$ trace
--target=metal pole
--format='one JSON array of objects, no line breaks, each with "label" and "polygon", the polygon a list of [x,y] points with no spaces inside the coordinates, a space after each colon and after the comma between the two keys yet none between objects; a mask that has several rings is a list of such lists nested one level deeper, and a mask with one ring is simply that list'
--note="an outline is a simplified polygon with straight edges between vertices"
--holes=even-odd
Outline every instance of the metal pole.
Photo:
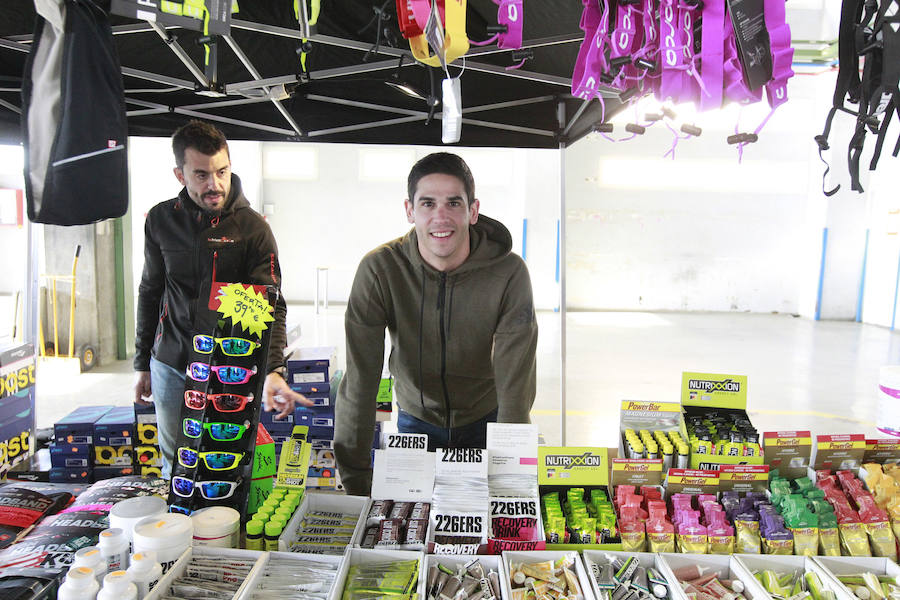
[{"label": "metal pole", "polygon": [[26,227],[29,258],[26,265],[25,282],[23,338],[24,342],[32,344],[35,348],[35,352],[42,355],[43,351],[43,339],[40,340],[41,348],[37,348],[38,340],[39,297],[38,292],[38,239],[36,226],[28,219]]},{"label": "metal pole", "polygon": [[320,273],[318,266],[316,269],[316,283],[315,306],[315,314],[319,314],[320,283],[320,277],[319,273]]},{"label": "metal pole", "polygon": [[[561,141],[559,146],[560,200],[559,223],[560,238],[559,249],[559,287],[560,343],[560,445],[566,446],[566,345],[567,341],[566,332],[566,234],[565,155],[565,142]],[[557,114],[560,130],[565,126],[565,103],[560,101],[557,108]]]},{"label": "metal pole", "polygon": [[329,274],[327,266],[324,270],[325,277],[324,296],[324,307],[327,312],[328,306],[328,286]]}]

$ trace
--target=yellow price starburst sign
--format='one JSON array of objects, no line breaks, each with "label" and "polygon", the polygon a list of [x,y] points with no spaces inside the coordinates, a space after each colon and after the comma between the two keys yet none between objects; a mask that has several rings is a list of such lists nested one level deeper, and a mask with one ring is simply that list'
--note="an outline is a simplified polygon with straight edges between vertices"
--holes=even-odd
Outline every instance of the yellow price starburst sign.
[{"label": "yellow price starburst sign", "polygon": [[218,297],[220,304],[218,311],[225,317],[231,319],[233,324],[240,324],[245,331],[260,337],[263,331],[268,328],[268,323],[274,321],[273,308],[264,295],[256,291],[252,285],[245,286],[238,283],[231,283],[220,288]]}]

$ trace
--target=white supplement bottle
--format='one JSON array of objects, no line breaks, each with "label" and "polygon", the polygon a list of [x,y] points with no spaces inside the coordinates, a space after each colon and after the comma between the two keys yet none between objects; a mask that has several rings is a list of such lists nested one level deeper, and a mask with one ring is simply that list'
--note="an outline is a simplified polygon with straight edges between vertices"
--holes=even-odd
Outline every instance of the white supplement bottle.
[{"label": "white supplement bottle", "polygon": [[99,585],[96,580],[93,570],[88,567],[71,567],[67,574],[65,580],[58,590],[57,600],[95,600],[99,589]]},{"label": "white supplement bottle", "polygon": [[192,544],[193,532],[193,524],[191,517],[182,514],[170,513],[160,517],[152,517],[141,520],[134,526],[133,541],[133,551],[137,553],[153,550],[156,554],[156,558],[162,566],[164,575],[171,567]]},{"label": "white supplement bottle", "polygon": [[123,570],[127,569],[130,543],[124,531],[119,528],[112,528],[102,531],[99,535],[99,541],[98,546],[102,555],[106,561],[108,572]]},{"label": "white supplement bottle", "polygon": [[100,549],[96,546],[89,546],[76,551],[72,565],[73,568],[78,567],[87,567],[92,569],[95,577],[99,584],[107,572],[106,561],[101,553]]},{"label": "white supplement bottle", "polygon": [[117,570],[109,573],[104,577],[103,586],[97,596],[97,600],[137,600],[137,588],[125,570]]},{"label": "white supplement bottle", "polygon": [[155,551],[147,551],[133,554],[127,572],[136,587],[137,595],[137,600],[141,600],[150,593],[162,577],[162,568],[156,557]]}]

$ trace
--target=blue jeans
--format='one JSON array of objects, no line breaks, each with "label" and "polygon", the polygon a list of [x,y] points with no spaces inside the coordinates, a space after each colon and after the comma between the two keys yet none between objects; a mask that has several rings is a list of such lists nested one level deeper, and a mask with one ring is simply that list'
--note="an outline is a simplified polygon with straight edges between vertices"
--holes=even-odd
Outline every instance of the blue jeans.
[{"label": "blue jeans", "polygon": [[436,426],[421,420],[401,410],[398,416],[398,431],[402,433],[424,433],[428,435],[428,450],[433,452],[437,448],[486,448],[486,426],[488,422],[496,422],[498,413],[497,408],[483,418],[470,424],[450,429]]},{"label": "blue jeans", "polygon": [[162,476],[167,479],[171,477],[172,464],[178,432],[181,427],[181,412],[184,399],[185,380],[186,376],[185,372],[176,369],[151,357],[150,361],[151,387],[153,401],[157,418],[157,423],[159,434],[159,443],[163,458]]}]

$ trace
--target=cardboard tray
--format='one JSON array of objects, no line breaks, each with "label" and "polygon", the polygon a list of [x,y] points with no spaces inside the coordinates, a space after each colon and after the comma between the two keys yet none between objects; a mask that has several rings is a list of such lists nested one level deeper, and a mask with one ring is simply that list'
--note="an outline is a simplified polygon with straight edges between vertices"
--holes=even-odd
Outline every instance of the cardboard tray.
[{"label": "cardboard tray", "polygon": [[327,595],[327,600],[337,600],[341,595],[336,584],[339,578],[346,576],[347,565],[343,555],[337,556],[333,555],[280,552],[264,552],[258,565],[247,579],[239,594],[235,596],[236,600],[249,600],[255,591],[260,580],[263,576],[267,564],[273,557],[300,562],[313,562],[336,566],[337,568],[332,586]]},{"label": "cardboard tray", "polygon": [[428,569],[434,564],[439,563],[449,567],[454,570],[464,565],[477,558],[483,566],[486,572],[493,570],[499,573],[501,584],[501,600],[510,600],[503,588],[502,583],[506,577],[502,559],[499,555],[454,555],[450,554],[442,555],[430,555],[425,555],[424,567],[420,570],[420,579],[419,586],[423,593],[422,599],[427,591],[426,585]]},{"label": "cardboard tray", "polygon": [[235,593],[234,598],[240,598],[247,588],[248,582],[259,576],[265,553],[260,551],[202,546],[196,546],[187,549],[159,581],[152,591],[143,600],[158,600],[166,595],[168,588],[175,579],[183,574],[193,555],[217,557],[225,559],[231,558],[254,559],[256,563],[244,581]]},{"label": "cardboard tray", "polygon": [[736,559],[749,573],[769,569],[777,573],[784,573],[788,571],[814,572],[818,575],[825,588],[834,592],[837,600],[858,600],[851,594],[847,595],[847,590],[835,584],[832,575],[811,557],[805,556],[795,556],[755,554],[736,554]]},{"label": "cardboard tray", "polygon": [[511,574],[510,563],[534,563],[549,560],[556,560],[566,555],[574,556],[574,567],[585,600],[597,600],[589,577],[581,557],[576,551],[544,551],[506,551],[502,552],[503,576],[501,580],[501,593],[506,598],[512,598],[512,594],[509,576]]},{"label": "cardboard tray", "polygon": [[831,581],[833,589],[840,590],[845,594],[847,599],[856,599],[855,594],[837,579],[836,575],[845,575],[858,574],[863,571],[869,571],[877,575],[887,575],[900,578],[900,567],[889,558],[881,557],[855,557],[843,556],[839,557],[817,556],[812,560],[823,569]]},{"label": "cardboard tray", "polygon": [[[721,578],[741,580],[745,587],[743,594],[748,600],[767,600],[771,598],[745,566],[738,562],[735,555],[706,555],[694,554],[660,553],[662,574],[669,580],[677,582],[674,571],[684,567],[695,565],[712,569],[706,573],[715,572]],[[688,600],[680,584],[670,588],[670,595],[673,600]]]},{"label": "cardboard tray", "polygon": [[[392,550],[349,548],[344,556],[344,565],[335,580],[334,588],[328,600],[337,600],[342,596],[346,581],[349,567],[360,564],[382,563],[388,561],[419,560],[419,574],[423,572],[425,561],[425,555],[421,552],[401,550]],[[425,598],[421,585],[421,578],[416,590],[419,598]]]},{"label": "cardboard tray", "polygon": [[[680,588],[679,583],[675,580],[670,571],[663,566],[661,557],[658,553],[637,552],[605,551],[586,549],[581,552],[586,571],[595,598],[600,599],[607,597],[600,590],[589,566],[589,560],[601,565],[607,563],[605,556],[609,555],[625,559],[632,557],[637,558],[640,566],[652,566],[668,581],[669,598],[674,598],[674,588]],[[654,595],[650,598],[655,600]]]},{"label": "cardboard tray", "polygon": [[364,531],[369,502],[367,497],[338,494],[317,493],[307,492],[294,514],[285,527],[279,539],[279,551],[286,552],[290,551],[290,546],[296,535],[302,520],[306,513],[318,511],[341,512],[358,515],[357,523],[354,529],[349,547],[358,546]]}]

